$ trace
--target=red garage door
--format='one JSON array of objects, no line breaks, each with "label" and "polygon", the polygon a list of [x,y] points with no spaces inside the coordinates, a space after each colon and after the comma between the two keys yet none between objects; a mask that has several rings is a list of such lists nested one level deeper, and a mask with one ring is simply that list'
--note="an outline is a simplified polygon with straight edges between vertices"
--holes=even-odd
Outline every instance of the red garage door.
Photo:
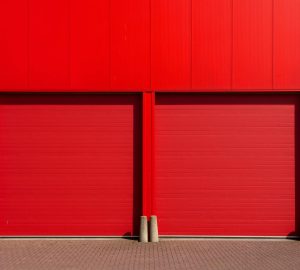
[{"label": "red garage door", "polygon": [[119,236],[136,234],[136,220],[139,214],[139,173],[138,169],[139,151],[137,147],[139,143],[139,126],[138,97],[126,95],[38,95],[2,95],[0,101],[0,235],[110,235]]},{"label": "red garage door", "polygon": [[156,168],[155,191],[155,208],[160,224],[160,233],[166,235],[207,235],[250,236],[287,236],[295,233],[295,146],[296,98],[291,96],[235,95],[171,95],[163,94],[158,96],[156,107]]}]

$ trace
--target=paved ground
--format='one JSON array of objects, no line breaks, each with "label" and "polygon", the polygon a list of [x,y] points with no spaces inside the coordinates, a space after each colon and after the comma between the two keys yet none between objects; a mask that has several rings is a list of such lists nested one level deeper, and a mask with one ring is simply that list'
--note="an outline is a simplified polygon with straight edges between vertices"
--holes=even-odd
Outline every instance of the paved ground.
[{"label": "paved ground", "polygon": [[135,269],[139,270],[148,269],[163,270],[172,269],[178,269],[182,270],[189,269],[203,269],[207,270],[216,269],[226,269],[231,270],[248,269],[255,270],[266,269],[275,270],[279,269],[290,270],[300,270],[300,241],[286,240],[164,240],[159,243],[152,243],[142,244],[132,240],[100,240],[96,239],[80,240],[10,240],[2,239],[0,242],[0,270],[10,270],[27,269],[34,270],[53,269],[58,270],[62,269],[67,270],[79,269],[90,270],[95,269],[99,270],[114,269]]}]

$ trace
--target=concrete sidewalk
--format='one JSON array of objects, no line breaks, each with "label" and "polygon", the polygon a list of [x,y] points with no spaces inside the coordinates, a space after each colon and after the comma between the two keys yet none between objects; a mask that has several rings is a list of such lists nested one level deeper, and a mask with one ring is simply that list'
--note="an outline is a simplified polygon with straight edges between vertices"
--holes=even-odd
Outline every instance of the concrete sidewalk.
[{"label": "concrete sidewalk", "polygon": [[28,240],[24,239],[0,239],[0,270],[14,270],[23,269],[34,270],[53,269],[57,270],[62,269],[83,269],[87,270],[130,269],[142,270],[147,269],[163,270],[172,269],[202,269],[206,270],[217,269],[239,270],[244,269],[255,270],[266,269],[275,270],[279,269],[290,270],[300,270],[300,241],[290,240],[163,240],[159,243],[149,243],[143,244],[136,241],[123,239],[119,240],[81,239],[55,239],[51,240],[41,239]]}]

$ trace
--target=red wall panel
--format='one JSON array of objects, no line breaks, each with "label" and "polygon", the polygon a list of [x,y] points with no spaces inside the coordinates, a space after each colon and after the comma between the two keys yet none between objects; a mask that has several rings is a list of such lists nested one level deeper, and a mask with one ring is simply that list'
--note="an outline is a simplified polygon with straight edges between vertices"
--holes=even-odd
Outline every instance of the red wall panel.
[{"label": "red wall panel", "polygon": [[300,0],[274,0],[274,89],[281,89],[300,90],[300,19]]},{"label": "red wall panel", "polygon": [[38,0],[30,0],[29,3],[29,88],[35,90],[67,90],[70,86],[70,76],[69,72],[70,64],[70,19],[69,0],[46,0],[42,1]]},{"label": "red wall panel", "polygon": [[210,90],[231,89],[231,72],[232,42],[232,0],[204,0],[200,1],[196,0],[192,0],[192,88],[195,90],[202,90],[200,89]]},{"label": "red wall panel", "polygon": [[111,86],[112,90],[146,90],[150,88],[150,4],[150,0],[112,0],[111,3],[111,68]]},{"label": "red wall panel", "polygon": [[0,2],[1,37],[0,48],[1,63],[0,90],[5,91],[96,91],[138,91],[142,90],[175,91],[219,91],[232,89],[236,91],[285,90],[300,90],[299,61],[300,32],[297,19],[300,15],[300,5],[298,0],[214,0],[210,1],[184,0],[105,0],[101,1],[91,0],[44,0],[13,0]]},{"label": "red wall panel", "polygon": [[273,61],[272,63],[273,54],[272,50],[273,46],[272,33],[273,29],[272,24],[273,19],[272,14],[273,0],[245,0],[241,1],[237,0],[233,0],[233,68],[232,79],[233,89],[240,89],[253,90],[257,89],[264,90],[270,90],[273,88],[272,79]]},{"label": "red wall panel", "polygon": [[27,0],[13,0],[9,1],[0,1],[0,90],[10,90],[27,89],[28,77],[28,9]]},{"label": "red wall panel", "polygon": [[109,90],[110,84],[110,73],[109,69],[110,65],[110,7],[109,0],[97,1],[99,0],[72,0],[70,8],[70,40],[71,44],[70,51],[70,63],[71,89],[88,91],[97,90]]},{"label": "red wall panel", "polygon": [[151,11],[151,86],[153,90],[191,90],[191,0],[152,0]]}]

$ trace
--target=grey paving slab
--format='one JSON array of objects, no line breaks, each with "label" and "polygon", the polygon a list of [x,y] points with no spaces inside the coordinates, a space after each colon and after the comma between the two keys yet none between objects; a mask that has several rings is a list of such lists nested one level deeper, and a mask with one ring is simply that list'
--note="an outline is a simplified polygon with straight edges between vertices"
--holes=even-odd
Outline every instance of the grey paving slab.
[{"label": "grey paving slab", "polygon": [[0,270],[11,270],[26,269],[31,270],[56,269],[70,270],[81,269],[89,270],[98,269],[104,270],[117,269],[128,269],[132,270],[153,269],[157,270],[164,269],[202,269],[209,270],[213,269],[244,270],[248,269],[255,270],[266,269],[275,270],[279,269],[290,270],[300,270],[300,241],[290,240],[164,240],[158,243],[140,243],[136,241],[123,239],[119,240],[79,239],[53,239],[49,240],[41,239],[28,240],[0,239]]}]

